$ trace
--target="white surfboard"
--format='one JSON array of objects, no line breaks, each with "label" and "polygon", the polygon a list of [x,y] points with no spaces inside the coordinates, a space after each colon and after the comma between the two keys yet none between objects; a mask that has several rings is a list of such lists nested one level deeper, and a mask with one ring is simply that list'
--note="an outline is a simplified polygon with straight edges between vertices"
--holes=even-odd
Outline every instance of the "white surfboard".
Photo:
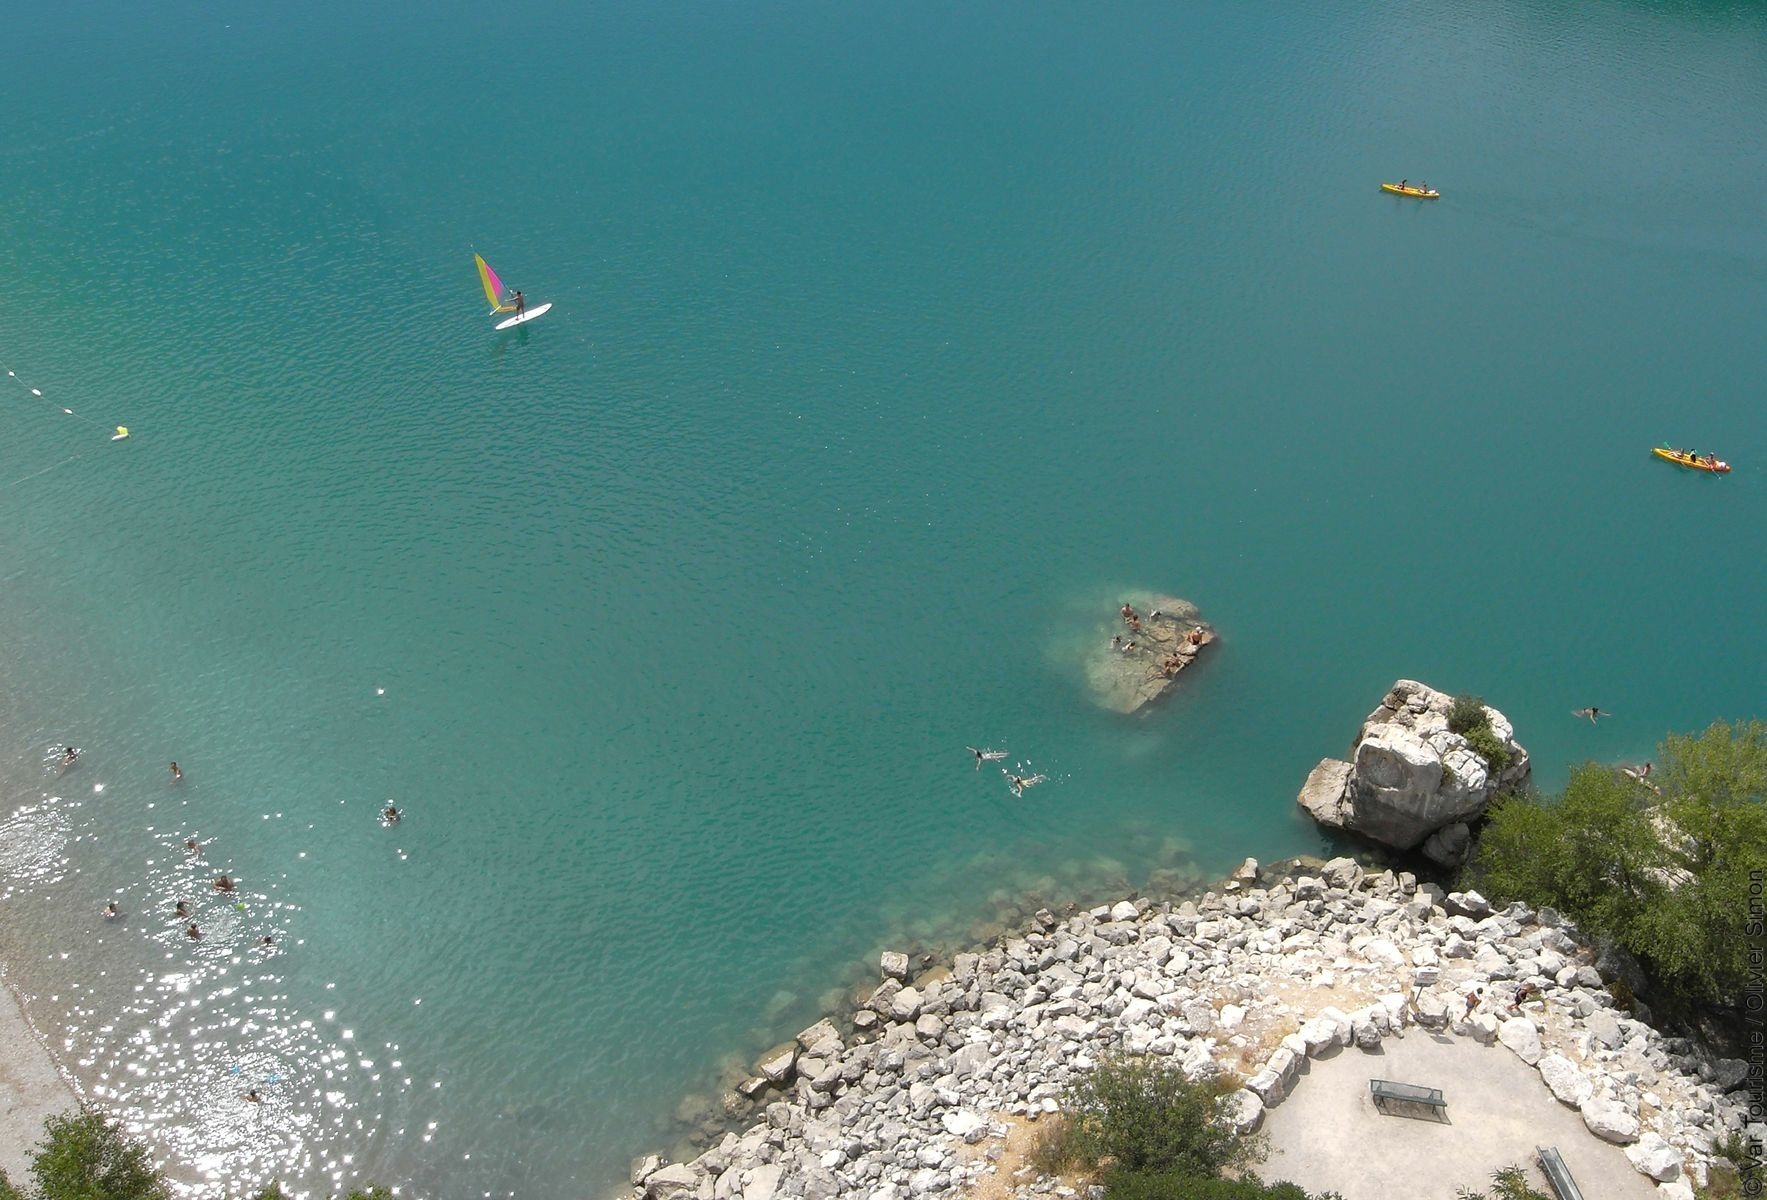
[{"label": "white surfboard", "polygon": [[532,308],[526,309],[522,314],[508,318],[496,325],[495,330],[501,331],[526,322],[534,320],[542,316],[551,309],[552,303],[548,302]]}]

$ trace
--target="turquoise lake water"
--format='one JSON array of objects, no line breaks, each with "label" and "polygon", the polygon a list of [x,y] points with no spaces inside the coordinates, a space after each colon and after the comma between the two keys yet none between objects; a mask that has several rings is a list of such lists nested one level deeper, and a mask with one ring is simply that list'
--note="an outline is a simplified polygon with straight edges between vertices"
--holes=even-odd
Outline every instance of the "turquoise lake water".
[{"label": "turquoise lake water", "polygon": [[[566,4],[308,4],[39,7],[11,15],[0,144],[0,468],[0,960],[71,1071],[211,1196],[274,1176],[309,1194],[372,1178],[438,1197],[598,1195],[676,1134],[676,1105],[809,1020],[886,945],[950,946],[1025,897],[1055,904],[1325,846],[1292,797],[1398,676],[1482,694],[1511,716],[1548,787],[1576,760],[1648,757],[1663,732],[1761,714],[1767,247],[1767,8],[1744,2],[1112,5]],[[1124,595],[1142,589],[1190,597],[1223,636],[1171,703],[1135,719],[1096,709],[1081,679]],[[518,332],[491,333],[470,263],[475,247],[550,316]],[[1019,802],[962,750],[986,741],[1051,777]],[[1650,459],[1660,440],[1712,449],[1739,466],[1721,481]],[[1376,190],[1403,175],[1442,189],[1427,205]],[[237,908],[206,886],[222,870],[243,881]],[[200,944],[170,912],[180,896],[196,904]],[[1591,703],[1618,714],[1596,728],[1569,713]]]}]

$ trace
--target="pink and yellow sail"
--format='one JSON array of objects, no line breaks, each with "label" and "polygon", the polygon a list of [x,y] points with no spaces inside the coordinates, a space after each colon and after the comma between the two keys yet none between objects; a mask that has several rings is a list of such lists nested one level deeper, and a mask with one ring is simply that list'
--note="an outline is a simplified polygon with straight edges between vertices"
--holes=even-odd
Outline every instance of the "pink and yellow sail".
[{"label": "pink and yellow sail", "polygon": [[513,306],[502,301],[504,287],[496,273],[482,256],[475,253],[474,258],[478,273],[488,301],[491,305],[493,313],[512,310]]}]

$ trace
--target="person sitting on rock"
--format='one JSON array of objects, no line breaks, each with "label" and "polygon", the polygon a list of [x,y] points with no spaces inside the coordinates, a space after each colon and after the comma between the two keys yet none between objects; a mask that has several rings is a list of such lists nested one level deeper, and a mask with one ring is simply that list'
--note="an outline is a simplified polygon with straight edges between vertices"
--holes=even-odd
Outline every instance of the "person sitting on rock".
[{"label": "person sitting on rock", "polygon": [[1188,632],[1186,636],[1186,640],[1189,645],[1198,646],[1202,644],[1203,638],[1202,626],[1193,626]]}]

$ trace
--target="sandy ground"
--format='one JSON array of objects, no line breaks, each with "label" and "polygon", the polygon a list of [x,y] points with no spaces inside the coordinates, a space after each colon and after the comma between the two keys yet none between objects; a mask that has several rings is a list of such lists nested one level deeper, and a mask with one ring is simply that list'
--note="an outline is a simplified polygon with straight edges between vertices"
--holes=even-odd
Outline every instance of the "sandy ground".
[{"label": "sandy ground", "polygon": [[[1314,1059],[1285,1102],[1269,1112],[1264,1130],[1270,1141],[1268,1157],[1257,1169],[1266,1180],[1291,1179],[1311,1192],[1337,1190],[1348,1200],[1452,1200],[1461,1185],[1483,1191],[1493,1171],[1512,1164],[1526,1168],[1533,1186],[1551,1195],[1535,1164],[1535,1146],[1557,1146],[1584,1196],[1613,1200],[1655,1200],[1656,1185],[1637,1173],[1621,1150],[1589,1134],[1579,1114],[1556,1100],[1534,1071],[1502,1046],[1482,1046],[1470,1039],[1411,1029],[1402,1038],[1388,1037],[1376,1053],[1346,1047],[1328,1058]],[[1447,1106],[1447,1121],[1384,1115],[1373,1109],[1368,1082],[1375,1078],[1442,1089]]]},{"label": "sandy ground", "polygon": [[78,1100],[74,1092],[58,1073],[45,1045],[26,1021],[14,993],[0,975],[0,1166],[15,1183],[27,1180],[31,1153],[42,1135],[45,1118],[77,1106]]}]

